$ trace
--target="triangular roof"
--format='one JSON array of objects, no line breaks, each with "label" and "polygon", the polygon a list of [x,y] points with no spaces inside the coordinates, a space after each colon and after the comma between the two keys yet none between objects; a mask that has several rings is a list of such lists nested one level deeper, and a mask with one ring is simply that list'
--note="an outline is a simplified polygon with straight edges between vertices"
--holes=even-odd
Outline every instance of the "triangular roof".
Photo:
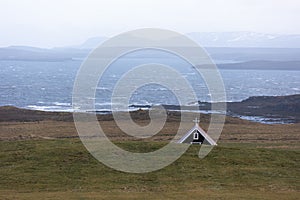
[{"label": "triangular roof", "polygon": [[187,132],[178,142],[179,143],[184,143],[189,137],[190,136],[196,131],[198,131],[210,145],[217,145],[217,143],[202,129],[198,124],[199,121],[197,119],[194,121],[195,123],[194,127]]}]

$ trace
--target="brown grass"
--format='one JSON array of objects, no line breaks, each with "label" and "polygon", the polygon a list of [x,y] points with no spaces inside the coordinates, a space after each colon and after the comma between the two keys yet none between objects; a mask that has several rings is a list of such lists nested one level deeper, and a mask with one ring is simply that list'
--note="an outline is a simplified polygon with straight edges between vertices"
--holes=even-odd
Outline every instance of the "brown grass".
[{"label": "brown grass", "polygon": [[[220,139],[221,142],[249,142],[262,143],[277,142],[292,143],[299,142],[300,136],[300,123],[296,124],[280,124],[272,125],[249,122],[247,121],[229,117],[227,117],[226,123],[223,129]],[[22,139],[57,138],[67,138],[78,137],[74,123],[75,122],[61,121],[52,121],[48,120],[46,121],[22,122],[0,122],[0,140],[18,140]],[[101,126],[110,138],[114,140],[131,140],[132,138],[123,133],[118,127],[113,120],[109,121],[100,121]],[[179,122],[175,121],[168,121],[161,132],[150,140],[160,140],[164,141],[172,139],[176,133]],[[140,124],[147,124],[148,120],[137,120],[136,122]],[[207,129],[208,123],[204,122],[200,125],[205,129]],[[126,124],[126,121],[122,122]]]}]

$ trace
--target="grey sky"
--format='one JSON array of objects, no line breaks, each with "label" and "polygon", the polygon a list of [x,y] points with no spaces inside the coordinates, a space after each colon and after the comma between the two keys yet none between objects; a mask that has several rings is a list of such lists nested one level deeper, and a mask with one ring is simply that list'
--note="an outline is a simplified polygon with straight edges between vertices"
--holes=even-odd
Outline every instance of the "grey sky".
[{"label": "grey sky", "polygon": [[50,47],[79,44],[91,37],[100,36],[112,36],[121,32],[139,28],[151,27],[169,29],[183,33],[192,32],[210,32],[233,31],[250,31],[267,33],[300,34],[300,28],[299,24],[300,14],[300,0],[209,0],[205,1],[197,0],[112,0],[105,1],[95,0],[0,0],[0,46],[19,45],[27,45],[41,47]]}]

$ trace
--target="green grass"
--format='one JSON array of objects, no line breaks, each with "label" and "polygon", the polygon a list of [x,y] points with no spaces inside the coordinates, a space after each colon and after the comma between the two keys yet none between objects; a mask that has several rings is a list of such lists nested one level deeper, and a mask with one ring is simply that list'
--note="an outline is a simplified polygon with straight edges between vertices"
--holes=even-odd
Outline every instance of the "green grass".
[{"label": "green grass", "polygon": [[[197,155],[199,150],[199,146],[193,146],[179,159],[167,167],[158,171],[144,174],[132,174],[120,172],[109,168],[95,160],[86,150],[79,139],[63,139],[59,140],[2,141],[0,141],[0,199],[110,199],[114,198],[131,199],[141,199],[145,198],[154,199],[180,199],[201,197],[215,199],[296,199],[300,194],[300,149],[276,149],[258,148],[253,144],[220,144],[206,157],[200,160]],[[153,151],[166,143],[154,142],[149,143],[133,142],[117,142],[118,145],[126,149],[138,152]]]}]

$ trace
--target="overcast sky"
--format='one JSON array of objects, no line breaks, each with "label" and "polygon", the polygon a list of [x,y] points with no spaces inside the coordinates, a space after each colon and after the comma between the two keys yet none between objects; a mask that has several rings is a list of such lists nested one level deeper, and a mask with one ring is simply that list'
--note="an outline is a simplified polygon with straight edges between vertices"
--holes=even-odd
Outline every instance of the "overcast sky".
[{"label": "overcast sky", "polygon": [[101,36],[112,36],[122,32],[134,29],[148,27],[169,29],[183,33],[192,32],[213,32],[236,31],[250,31],[266,33],[295,34],[300,34],[300,28],[299,24],[300,16],[300,0],[208,0],[204,1],[198,0],[110,0],[106,1],[96,0],[0,0],[0,46],[21,45],[26,45],[40,47],[50,47],[80,44],[90,37]]}]

